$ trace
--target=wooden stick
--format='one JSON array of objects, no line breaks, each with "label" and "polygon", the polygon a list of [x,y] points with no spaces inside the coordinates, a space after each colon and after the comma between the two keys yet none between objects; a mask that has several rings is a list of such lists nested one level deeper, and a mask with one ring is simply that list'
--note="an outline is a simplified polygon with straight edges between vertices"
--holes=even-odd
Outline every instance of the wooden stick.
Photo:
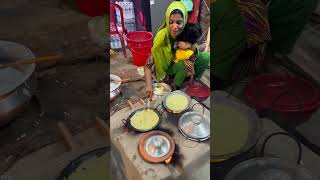
[{"label": "wooden stick", "polygon": [[132,111],[134,108],[134,106],[130,100],[127,101]]},{"label": "wooden stick", "polygon": [[146,104],[143,99],[139,98],[140,103],[143,105],[145,105]]},{"label": "wooden stick", "polygon": [[69,150],[72,150],[77,148],[77,144],[74,141],[71,133],[67,127],[61,122],[57,122],[59,123],[57,124],[60,131],[62,135],[67,146],[68,146]]},{"label": "wooden stick", "polygon": [[3,64],[5,65],[0,65],[0,68],[4,68],[12,66],[20,65],[25,64],[29,64],[45,62],[54,61],[60,59],[64,58],[63,57],[62,55],[57,55],[53,56],[50,56],[40,57],[32,59],[23,60],[17,61],[13,63]]},{"label": "wooden stick", "polygon": [[132,82],[142,80],[141,78],[137,79],[133,79],[127,78],[126,79],[118,80],[111,81],[114,83],[120,83],[120,81],[123,85],[125,83]]},{"label": "wooden stick", "polygon": [[99,131],[107,137],[108,140],[110,136],[110,129],[109,127],[105,121],[98,117],[96,117],[96,124]]}]

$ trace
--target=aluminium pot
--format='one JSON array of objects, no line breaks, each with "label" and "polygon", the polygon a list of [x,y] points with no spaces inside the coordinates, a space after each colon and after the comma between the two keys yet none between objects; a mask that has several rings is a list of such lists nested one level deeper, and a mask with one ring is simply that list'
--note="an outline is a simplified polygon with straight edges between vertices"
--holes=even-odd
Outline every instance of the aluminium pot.
[{"label": "aluminium pot", "polygon": [[[179,118],[186,112],[190,111],[191,107],[192,100],[188,95],[183,92],[179,90],[175,90],[177,91],[172,91],[172,92],[164,96],[161,100],[161,104],[160,104],[162,112],[162,114],[165,113],[166,117],[166,119],[170,120],[170,122],[177,126],[178,124]],[[182,110],[178,111],[174,111],[170,109],[170,108],[166,106],[166,104],[168,97],[173,96],[175,95],[181,95],[185,97],[186,97],[188,102],[187,107]]]},{"label": "aluminium pot", "polygon": [[[112,101],[116,99],[119,95],[120,94],[121,78],[119,76],[112,74],[110,74],[110,101]],[[114,81],[120,81],[118,82],[112,82]]]},{"label": "aluminium pot", "polygon": [[[21,65],[18,67],[9,67],[0,69],[0,79],[1,83],[0,94],[0,127],[8,123],[12,120],[16,118],[19,113],[22,113],[25,108],[29,103],[34,93],[34,91],[37,87],[37,82],[34,73],[36,64],[32,63],[34,64]],[[31,50],[24,46],[13,42],[5,41],[0,41],[0,64],[4,64],[16,61],[35,58],[35,57]]]}]

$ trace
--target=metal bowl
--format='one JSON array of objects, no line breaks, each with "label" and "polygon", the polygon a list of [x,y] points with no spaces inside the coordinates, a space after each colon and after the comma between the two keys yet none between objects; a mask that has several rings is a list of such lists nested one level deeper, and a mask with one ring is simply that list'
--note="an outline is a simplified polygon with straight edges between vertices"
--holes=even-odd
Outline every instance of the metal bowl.
[{"label": "metal bowl", "polygon": [[154,83],[153,86],[153,95],[152,99],[155,100],[165,95],[166,95],[172,91],[171,87],[168,84],[164,83]]},{"label": "metal bowl", "polygon": [[153,91],[154,89],[153,93],[156,95],[162,96],[167,94],[171,92],[172,89],[171,88],[168,84],[164,83],[154,83],[153,86]]},{"label": "metal bowl", "polygon": [[179,129],[182,134],[186,137],[191,140],[198,141],[202,141],[206,140],[210,138],[210,123],[207,117],[204,115],[200,113],[195,111],[191,111],[191,112],[184,113],[180,118],[178,124]]},{"label": "metal bowl", "polygon": [[114,100],[120,93],[120,88],[121,82],[116,83],[111,81],[120,81],[121,79],[120,77],[112,74],[110,74],[110,101]]},{"label": "metal bowl", "polygon": [[[36,66],[35,62],[34,64],[22,65],[18,68],[9,67],[0,69],[0,126],[2,126],[6,124],[17,117],[18,114],[23,112],[30,101],[34,93],[37,88],[37,80],[34,73]],[[20,44],[12,42],[0,40],[0,64],[5,64],[27,59],[31,59],[35,58],[35,57],[31,50],[24,46]]]},{"label": "metal bowl", "polygon": [[[215,155],[211,154],[211,161],[214,163],[220,163],[233,157],[239,156],[240,155],[254,147],[257,144],[260,137],[261,136],[263,127],[262,120],[258,118],[258,117],[254,110],[245,105],[239,103],[237,99],[232,96],[228,97],[228,94],[222,91],[214,91],[213,94],[213,106],[216,107],[220,105],[225,105],[237,110],[241,112],[247,116],[248,118],[248,124],[249,126],[247,140],[243,147],[233,152],[226,152],[225,154],[221,155]],[[213,131],[215,124],[216,123],[213,123],[211,129],[212,129],[213,137],[213,141],[211,141],[212,145],[214,144],[215,138],[214,131]],[[214,112],[210,113],[211,117],[211,120],[213,120],[213,122],[216,122]],[[228,133],[226,130],[226,135],[228,135]]]},{"label": "metal bowl", "polygon": [[[167,111],[172,113],[177,114],[181,113],[189,109],[190,109],[191,104],[191,100],[190,96],[189,96],[181,91],[177,90],[178,91],[174,91],[169,94],[165,96],[162,103],[164,107]],[[180,111],[176,111],[172,110],[168,107],[166,106],[166,102],[168,98],[168,97],[173,96],[175,95],[181,95],[186,97],[188,101],[188,104],[186,108]]]},{"label": "metal bowl", "polygon": [[[126,121],[127,121],[129,128],[130,128],[137,132],[147,132],[152,130],[157,129],[162,121],[162,118],[157,110],[152,108],[141,108],[143,109],[134,110],[136,111],[132,112]],[[135,128],[132,124],[131,119],[136,113],[146,110],[147,109],[149,109],[153,111],[157,114],[158,118],[159,118],[158,121],[154,127],[150,127],[149,129],[139,129]]]}]

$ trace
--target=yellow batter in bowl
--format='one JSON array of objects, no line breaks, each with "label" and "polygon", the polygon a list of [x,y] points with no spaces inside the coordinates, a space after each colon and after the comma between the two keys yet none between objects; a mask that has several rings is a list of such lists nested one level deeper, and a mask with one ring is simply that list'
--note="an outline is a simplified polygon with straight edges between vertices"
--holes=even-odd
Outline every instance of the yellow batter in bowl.
[{"label": "yellow batter in bowl", "polygon": [[109,175],[110,175],[109,170],[110,172],[109,160],[110,162],[110,156],[107,154],[104,155],[100,157],[93,158],[81,164],[68,178],[68,180],[104,180],[108,179]]},{"label": "yellow batter in bowl", "polygon": [[174,112],[180,112],[186,109],[187,109],[188,105],[189,101],[188,103],[188,98],[183,95],[179,94],[172,94],[167,97],[166,102],[165,102],[168,109]]},{"label": "yellow batter in bowl", "polygon": [[136,129],[144,131],[149,130],[153,128],[157,125],[159,121],[159,117],[157,113],[154,110],[150,109],[145,109],[147,110],[142,110],[135,113],[130,119],[131,126]]}]

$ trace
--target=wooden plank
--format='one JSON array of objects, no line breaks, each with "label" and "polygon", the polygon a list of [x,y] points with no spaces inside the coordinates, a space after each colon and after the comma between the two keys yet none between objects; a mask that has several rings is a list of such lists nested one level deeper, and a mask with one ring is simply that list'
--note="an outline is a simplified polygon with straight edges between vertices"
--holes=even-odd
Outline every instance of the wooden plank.
[{"label": "wooden plank", "polygon": [[96,117],[96,124],[97,128],[103,135],[107,137],[108,141],[110,137],[110,129],[106,122],[100,118],[98,117]]}]

